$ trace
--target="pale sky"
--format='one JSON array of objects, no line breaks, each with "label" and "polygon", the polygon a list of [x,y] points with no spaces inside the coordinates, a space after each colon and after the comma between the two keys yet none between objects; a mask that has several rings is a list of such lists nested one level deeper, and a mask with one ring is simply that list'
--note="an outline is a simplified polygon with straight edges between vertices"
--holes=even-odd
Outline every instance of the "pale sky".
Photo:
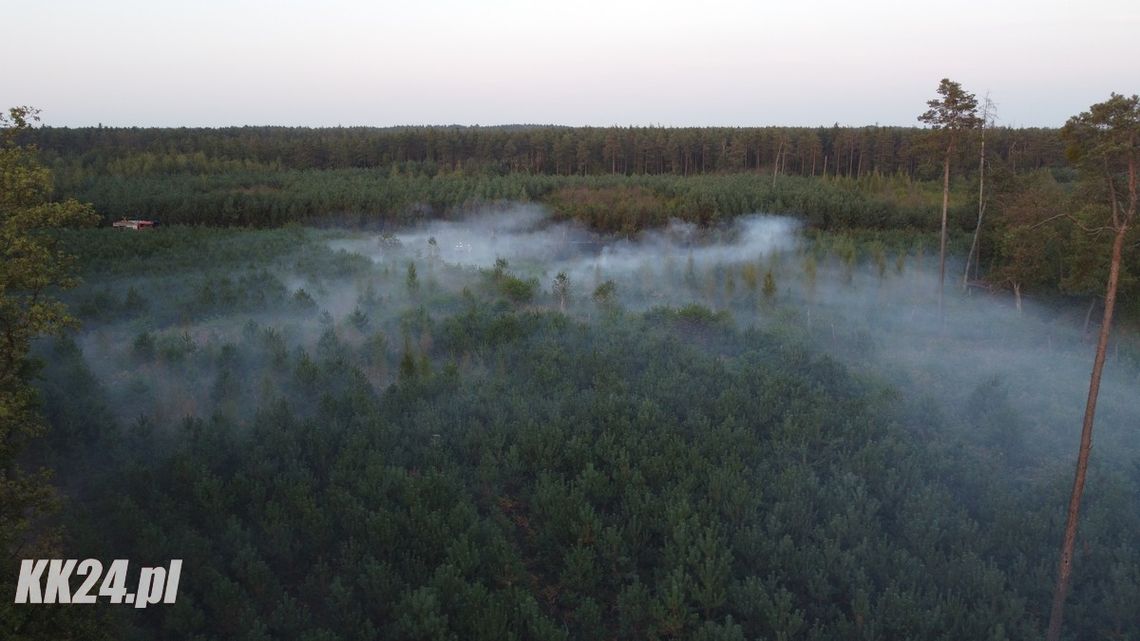
[{"label": "pale sky", "polygon": [[578,0],[574,2],[419,0],[400,2],[257,0],[167,2],[163,0],[0,0],[5,25],[0,43],[0,108],[24,103],[41,108],[44,123],[56,126],[135,126],[509,124],[728,126],[787,125],[913,125],[944,76],[982,97],[988,91],[998,105],[999,123],[1012,126],[1053,126],[1115,93],[1140,93],[1140,0],[966,0],[949,3],[877,0],[687,1]]}]

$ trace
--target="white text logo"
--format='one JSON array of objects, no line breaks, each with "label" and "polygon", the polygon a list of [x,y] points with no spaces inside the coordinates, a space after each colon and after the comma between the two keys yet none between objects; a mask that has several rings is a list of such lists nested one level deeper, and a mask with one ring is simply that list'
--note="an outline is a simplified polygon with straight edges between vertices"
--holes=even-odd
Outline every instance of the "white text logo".
[{"label": "white text logo", "polygon": [[[15,604],[93,604],[105,597],[112,604],[133,604],[135,608],[145,608],[149,605],[161,603],[170,604],[175,602],[182,564],[182,559],[171,560],[168,567],[141,567],[135,591],[131,593],[126,586],[130,561],[118,558],[109,564],[105,577],[103,563],[94,559],[77,560],[73,559],[25,559],[21,563],[15,598]],[[73,574],[83,577],[82,583],[72,593],[71,580]],[[97,594],[92,592],[99,583]]]}]

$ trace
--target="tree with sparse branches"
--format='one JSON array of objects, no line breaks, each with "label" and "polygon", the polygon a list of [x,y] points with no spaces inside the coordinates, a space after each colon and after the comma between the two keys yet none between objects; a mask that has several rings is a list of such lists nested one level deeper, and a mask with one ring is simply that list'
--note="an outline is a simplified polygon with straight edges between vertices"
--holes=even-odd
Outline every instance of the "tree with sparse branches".
[{"label": "tree with sparse branches", "polygon": [[570,291],[570,282],[569,278],[565,272],[561,271],[555,277],[553,285],[553,293],[559,301],[560,311],[565,311],[565,305],[569,297]]},{"label": "tree with sparse branches", "polygon": [[1090,381],[1074,480],[1069,503],[1047,636],[1048,641],[1060,640],[1064,604],[1069,588],[1080,505],[1087,474],[1095,412],[1114,310],[1125,242],[1136,221],[1138,198],[1137,180],[1140,169],[1140,96],[1127,97],[1113,93],[1107,101],[1092,105],[1089,110],[1069,119],[1061,132],[1069,145],[1069,154],[1088,179],[1102,183],[1103,202],[1091,204],[1071,219],[1081,228],[1093,234],[1111,234],[1112,244],[1104,301],[1104,309]]},{"label": "tree with sparse branches", "polygon": [[938,299],[939,311],[941,315],[943,304],[943,291],[945,276],[945,266],[947,239],[947,225],[951,161],[962,132],[975,128],[981,123],[976,113],[977,105],[976,97],[963,89],[959,83],[944,78],[940,82],[937,91],[940,97],[928,101],[928,110],[918,117],[919,121],[928,125],[939,134],[940,145],[946,150],[943,161],[943,192],[941,216],[940,253],[940,269]]},{"label": "tree with sparse branches", "polygon": [[976,256],[979,252],[978,247],[986,205],[985,177],[986,173],[986,131],[993,126],[996,117],[995,112],[996,106],[987,93],[982,102],[982,111],[978,124],[980,131],[979,170],[978,215],[970,251],[967,255],[963,278],[963,288],[967,288],[969,281],[969,274],[972,262],[977,272],[976,262],[980,262],[980,256],[975,263]]}]

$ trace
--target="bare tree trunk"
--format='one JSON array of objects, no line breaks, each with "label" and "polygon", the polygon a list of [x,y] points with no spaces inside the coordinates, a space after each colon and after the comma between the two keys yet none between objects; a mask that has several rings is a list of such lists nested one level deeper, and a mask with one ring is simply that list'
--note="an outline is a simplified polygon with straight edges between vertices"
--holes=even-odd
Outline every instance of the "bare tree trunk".
[{"label": "bare tree trunk", "polygon": [[984,203],[979,203],[978,218],[972,242],[967,258],[963,278],[963,289],[965,289],[968,283],[970,270],[973,262],[974,269],[977,274],[977,264],[980,260],[980,255],[977,261],[973,260],[974,256],[979,253],[978,246],[981,227],[985,208]]},{"label": "bare tree trunk", "polygon": [[1082,429],[1076,472],[1069,504],[1057,580],[1053,597],[1050,619],[1046,641],[1059,641],[1061,632],[1063,609],[1069,587],[1080,504],[1086,479],[1096,404],[1112,321],[1121,261],[1122,248],[1128,226],[1121,224],[1117,228],[1114,240],[1111,264],[1104,307],[1104,315],[1097,346],[1096,354],[1092,370]]},{"label": "bare tree trunk", "polygon": [[963,289],[968,284],[971,262],[977,249],[985,209],[984,192],[985,162],[985,134],[989,112],[989,100],[987,96],[982,118],[981,138],[979,166],[978,218],[970,250],[967,256],[963,279]]},{"label": "bare tree trunk", "polygon": [[780,164],[780,156],[783,150],[784,143],[781,141],[776,154],[775,159],[772,178],[772,186],[774,190],[776,183],[776,177],[779,170]]},{"label": "bare tree trunk", "polygon": [[945,273],[945,264],[947,241],[947,227],[950,166],[951,155],[953,147],[951,146],[947,151],[944,163],[944,178],[941,223],[940,250],[940,273],[938,289],[938,307],[940,318],[943,314],[943,301]]}]

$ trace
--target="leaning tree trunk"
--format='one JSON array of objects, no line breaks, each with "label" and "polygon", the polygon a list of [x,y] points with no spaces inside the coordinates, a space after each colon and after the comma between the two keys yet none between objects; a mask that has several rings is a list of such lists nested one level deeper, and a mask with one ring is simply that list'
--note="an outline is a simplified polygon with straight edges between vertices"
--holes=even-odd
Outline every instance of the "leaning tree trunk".
[{"label": "leaning tree trunk", "polygon": [[953,146],[951,145],[947,150],[944,165],[944,179],[941,221],[939,277],[938,294],[938,307],[940,318],[943,314],[943,294],[945,275],[945,266],[947,242],[947,228],[948,206],[950,171],[950,163]]},{"label": "leaning tree trunk", "polygon": [[1062,547],[1047,636],[1047,641],[1060,641],[1063,609],[1070,582],[1079,510],[1087,473],[1095,411],[1110,332],[1119,275],[1123,243],[1128,227],[1122,224],[1117,227],[1113,245],[1111,265],[1104,304],[1104,314],[1093,366],[1083,422],[1079,452],[1072,492],[1069,503]]},{"label": "leaning tree trunk", "polygon": [[[969,273],[972,261],[977,250],[985,207],[984,192],[985,160],[985,129],[983,124],[982,133],[979,166],[978,218],[970,251],[967,256],[963,279],[963,289],[967,288],[969,280]],[[980,255],[978,258],[980,262]]]}]

